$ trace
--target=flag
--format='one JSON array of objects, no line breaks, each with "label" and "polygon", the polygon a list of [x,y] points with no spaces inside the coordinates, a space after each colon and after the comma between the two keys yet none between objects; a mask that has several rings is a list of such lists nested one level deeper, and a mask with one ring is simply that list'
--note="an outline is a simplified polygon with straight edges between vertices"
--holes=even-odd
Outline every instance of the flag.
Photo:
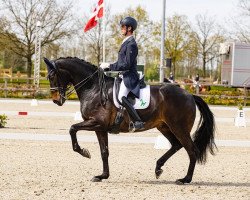
[{"label": "flag", "polygon": [[103,17],[103,1],[105,0],[99,0],[98,3],[97,7],[95,8],[91,17],[87,23],[84,29],[84,33],[85,32],[89,30],[97,25],[97,22],[99,18]]}]

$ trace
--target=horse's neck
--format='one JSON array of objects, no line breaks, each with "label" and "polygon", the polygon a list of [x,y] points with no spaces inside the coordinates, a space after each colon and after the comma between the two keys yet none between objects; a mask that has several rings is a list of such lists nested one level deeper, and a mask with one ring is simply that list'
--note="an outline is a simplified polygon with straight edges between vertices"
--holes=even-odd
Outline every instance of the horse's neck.
[{"label": "horse's neck", "polygon": [[[81,67],[72,67],[67,70],[71,77],[71,84],[74,86],[79,99],[84,95],[87,95],[84,93],[90,92],[88,91],[92,90],[98,86],[98,73],[94,73],[96,72],[93,70],[88,70],[88,73],[86,73],[86,71],[82,70],[85,68]],[[90,84],[91,82],[91,86]]]},{"label": "horse's neck", "polygon": [[86,79],[94,73],[95,71],[90,69],[86,74],[86,71],[84,71],[84,67],[80,66],[77,66],[73,65],[71,66],[70,66],[65,69],[71,77],[71,84],[76,85],[85,79]]}]

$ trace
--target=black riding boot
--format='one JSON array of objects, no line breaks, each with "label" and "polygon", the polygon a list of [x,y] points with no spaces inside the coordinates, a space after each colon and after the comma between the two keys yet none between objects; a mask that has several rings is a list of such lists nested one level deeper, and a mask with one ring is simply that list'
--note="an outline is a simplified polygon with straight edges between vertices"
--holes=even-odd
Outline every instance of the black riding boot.
[{"label": "black riding boot", "polygon": [[134,129],[134,130],[131,131],[140,130],[144,128],[144,121],[143,123],[140,117],[129,101],[126,97],[122,97],[122,103],[123,105],[126,109],[129,115],[132,118]]}]

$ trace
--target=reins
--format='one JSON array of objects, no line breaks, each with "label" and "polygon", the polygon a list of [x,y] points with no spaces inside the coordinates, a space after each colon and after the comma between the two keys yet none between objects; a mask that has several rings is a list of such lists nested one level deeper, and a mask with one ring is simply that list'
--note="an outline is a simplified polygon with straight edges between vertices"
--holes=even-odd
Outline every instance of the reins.
[{"label": "reins", "polygon": [[[75,91],[73,90],[77,91],[79,89],[89,81],[89,79],[93,77],[98,71],[98,68],[94,73],[84,79],[75,85],[73,85],[73,88],[66,94],[66,98],[64,97],[62,97],[66,99]],[[65,92],[70,89],[71,86],[68,87],[70,88],[67,88]]]},{"label": "reins", "polygon": [[[68,98],[73,92],[78,90],[83,86],[97,73],[98,73],[99,80],[100,94],[101,105],[105,105],[107,100],[108,100],[108,92],[106,83],[105,78],[104,71],[103,73],[102,69],[98,68],[97,70],[87,77],[81,81],[74,85],[72,89],[71,88],[70,90],[71,86],[69,86],[65,89],[64,87],[60,87],[59,81],[60,77],[60,74],[58,70],[56,70],[56,74],[58,75],[58,79],[57,83],[58,87],[56,87],[50,88],[51,91],[55,91],[55,90],[59,91],[60,97],[66,100],[68,99]],[[64,92],[66,95],[63,95]],[[67,91],[67,94],[66,93]]]},{"label": "reins", "polygon": [[[108,92],[107,85],[105,79],[105,75],[103,71],[104,70],[99,69],[98,71],[100,72],[98,73],[99,79],[99,83],[100,91],[101,101],[101,105],[105,105],[107,100],[108,100]],[[103,100],[104,97],[104,102]]]}]

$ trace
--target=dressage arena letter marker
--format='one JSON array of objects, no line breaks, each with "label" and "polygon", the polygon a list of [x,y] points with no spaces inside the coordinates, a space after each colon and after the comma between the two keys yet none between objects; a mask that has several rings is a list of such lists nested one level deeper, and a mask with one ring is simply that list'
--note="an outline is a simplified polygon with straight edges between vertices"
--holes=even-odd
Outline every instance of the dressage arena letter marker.
[{"label": "dressage arena letter marker", "polygon": [[31,106],[38,106],[38,101],[36,99],[32,99],[31,102]]},{"label": "dressage arena letter marker", "polygon": [[235,126],[240,127],[246,127],[246,125],[245,114],[243,110],[238,110],[237,113],[237,115],[235,119]]}]

